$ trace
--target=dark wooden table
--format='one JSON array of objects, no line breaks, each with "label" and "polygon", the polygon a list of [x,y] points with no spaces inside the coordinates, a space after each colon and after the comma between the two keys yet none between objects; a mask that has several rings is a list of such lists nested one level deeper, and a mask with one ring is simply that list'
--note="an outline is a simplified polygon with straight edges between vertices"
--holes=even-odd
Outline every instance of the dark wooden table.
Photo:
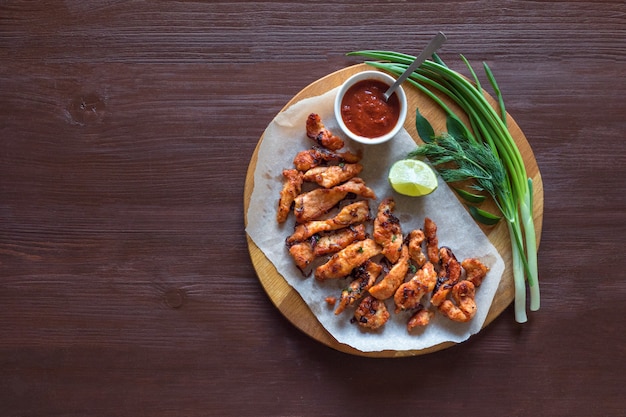
[{"label": "dark wooden table", "polygon": [[[228,416],[419,415],[614,416],[625,415],[626,329],[626,258],[623,254],[626,231],[626,6],[623,1],[333,2],[317,4],[284,2],[92,1],[4,2],[0,2],[0,383],[0,415],[5,416]],[[315,341],[290,324],[267,298],[250,261],[244,228],[243,196],[245,175],[251,155],[265,127],[292,96],[318,78],[359,61],[343,56],[356,49],[391,49],[415,54],[440,29],[450,37],[440,54],[452,66],[463,71],[458,55],[489,63],[500,84],[509,109],[533,148],[546,190],[543,229],[539,255],[543,307],[522,326],[515,323],[511,307],[470,341],[436,353],[400,359],[373,359],[341,353]]]}]

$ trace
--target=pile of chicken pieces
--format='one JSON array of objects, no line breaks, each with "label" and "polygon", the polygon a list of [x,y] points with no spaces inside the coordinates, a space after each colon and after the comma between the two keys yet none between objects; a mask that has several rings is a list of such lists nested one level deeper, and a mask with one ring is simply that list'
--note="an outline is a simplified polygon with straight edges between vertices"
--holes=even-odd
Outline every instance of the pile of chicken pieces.
[{"label": "pile of chicken pieces", "polygon": [[[306,275],[308,269],[319,282],[347,278],[352,281],[340,294],[335,314],[339,315],[348,308],[355,307],[352,321],[365,328],[378,330],[391,318],[385,301],[393,300],[396,313],[409,312],[407,330],[426,326],[437,311],[455,322],[468,322],[476,313],[475,293],[488,271],[488,267],[474,257],[459,262],[449,247],[439,246],[436,223],[427,217],[422,229],[415,229],[404,235],[399,219],[393,214],[395,204],[393,198],[384,198],[378,207],[371,237],[365,227],[371,219],[369,204],[377,196],[358,175],[364,167],[359,163],[361,156],[347,151],[339,152],[344,146],[344,142],[325,127],[319,115],[311,113],[306,120],[306,135],[317,143],[312,148],[298,153],[293,160],[294,168],[283,170],[284,184],[280,194],[276,219],[278,223],[284,223],[293,211],[296,222],[294,232],[285,240],[288,250],[298,268]],[[337,303],[336,297],[328,297],[326,301],[333,306]],[[311,183],[313,188],[303,192],[303,183]]]}]

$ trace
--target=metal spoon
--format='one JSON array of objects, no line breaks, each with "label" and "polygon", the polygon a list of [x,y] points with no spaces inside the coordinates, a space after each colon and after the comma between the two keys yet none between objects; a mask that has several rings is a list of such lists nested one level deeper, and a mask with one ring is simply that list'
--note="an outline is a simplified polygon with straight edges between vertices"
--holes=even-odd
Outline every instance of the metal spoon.
[{"label": "metal spoon", "polygon": [[408,78],[410,74],[416,70],[423,62],[434,54],[443,44],[447,39],[443,32],[439,32],[430,42],[426,47],[416,58],[405,71],[384,94],[385,100],[388,100],[398,86]]}]

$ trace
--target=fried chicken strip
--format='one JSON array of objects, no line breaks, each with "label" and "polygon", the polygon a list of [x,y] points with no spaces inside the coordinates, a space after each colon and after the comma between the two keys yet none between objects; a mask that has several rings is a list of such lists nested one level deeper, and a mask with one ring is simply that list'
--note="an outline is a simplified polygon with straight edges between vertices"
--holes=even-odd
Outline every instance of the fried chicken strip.
[{"label": "fried chicken strip", "polygon": [[420,268],[424,266],[427,261],[426,257],[422,250],[422,244],[425,240],[425,236],[423,231],[419,229],[415,229],[410,232],[408,238],[408,242],[409,256]]},{"label": "fried chicken strip", "polygon": [[346,308],[351,306],[362,297],[365,292],[373,285],[380,274],[382,270],[382,266],[370,260],[369,260],[353,271],[355,278],[346,289],[342,290],[338,306],[335,311],[335,315],[342,313]]},{"label": "fried chicken strip", "polygon": [[297,196],[300,194],[303,181],[303,173],[300,172],[294,169],[285,169],[282,173],[286,180],[280,194],[276,219],[279,224],[285,222],[288,217],[292,204]]},{"label": "fried chicken strip", "polygon": [[403,244],[403,237],[399,219],[392,214],[395,206],[395,201],[391,198],[386,198],[379,204],[377,217],[374,222],[373,236],[377,243],[383,247],[382,253],[391,263],[396,263],[400,256]]},{"label": "fried chicken strip", "polygon": [[306,123],[306,132],[308,137],[316,141],[319,145],[331,150],[340,150],[344,145],[343,140],[330,132],[324,125],[319,115],[312,112],[308,117]]},{"label": "fried chicken strip", "polygon": [[477,307],[475,301],[475,287],[473,283],[467,280],[464,280],[454,285],[451,296],[455,303],[448,299],[443,301],[439,308],[440,311],[447,317],[456,322],[466,322],[472,319],[476,313]]},{"label": "fried chicken strip", "polygon": [[474,284],[475,287],[479,287],[482,283],[486,275],[489,270],[490,269],[476,258],[469,258],[464,260],[461,264],[463,268],[466,272],[466,279]]},{"label": "fried chicken strip", "polygon": [[371,296],[366,296],[360,303],[355,312],[354,317],[359,326],[375,330],[383,326],[388,320],[390,316],[389,312],[388,312],[384,302]]},{"label": "fried chicken strip", "polygon": [[409,267],[409,260],[408,249],[406,245],[403,245],[400,258],[398,260],[391,268],[381,281],[376,284],[369,289],[370,294],[377,299],[382,300],[392,297],[405,278]]},{"label": "fried chicken strip", "polygon": [[349,164],[345,164],[326,166],[320,166],[309,169],[304,173],[303,180],[309,182],[314,182],[325,188],[330,188],[336,186],[357,176],[362,171],[363,167],[362,165],[357,163]]},{"label": "fried chicken strip", "polygon": [[293,163],[296,169],[303,172],[326,163],[356,163],[360,161],[361,157],[360,155],[352,153],[348,151],[342,152],[336,152],[320,147],[314,147],[311,149],[299,152],[295,157]]},{"label": "fried chicken strip", "polygon": [[314,261],[316,257],[313,250],[312,246],[310,242],[301,242],[289,247],[289,252],[293,259],[297,267],[302,271],[304,271],[310,263]]},{"label": "fried chicken strip", "polygon": [[411,316],[407,323],[407,330],[410,331],[416,327],[423,327],[429,324],[430,320],[434,314],[433,312],[425,308],[420,304],[417,311]]},{"label": "fried chicken strip", "polygon": [[364,200],[353,203],[342,208],[338,214],[334,217],[326,220],[313,221],[297,225],[293,234],[286,239],[286,244],[291,245],[297,242],[301,242],[318,233],[344,228],[352,224],[361,223],[367,221],[370,217],[368,200]]},{"label": "fried chicken strip", "polygon": [[414,309],[419,306],[424,295],[433,291],[437,281],[437,274],[432,263],[427,262],[408,282],[401,284],[394,294],[394,301],[396,308],[396,313],[406,310]]},{"label": "fried chicken strip", "polygon": [[461,274],[461,266],[450,248],[446,247],[441,247],[439,254],[441,261],[441,265],[437,282],[434,292],[431,298],[431,303],[435,306],[440,306],[447,297],[454,285],[459,281]]},{"label": "fried chicken strip", "polygon": [[298,195],[295,199],[294,211],[298,224],[317,219],[335,206],[350,193],[367,198],[376,198],[374,191],[365,185],[365,182],[360,178],[356,177],[345,183],[329,189],[320,188]]},{"label": "fried chicken strip", "polygon": [[365,239],[366,235],[365,225],[361,224],[326,233],[321,236],[314,235],[307,241],[297,243],[289,247],[289,252],[298,268],[303,271],[318,257],[338,252],[352,243],[356,241]]},{"label": "fried chicken strip", "polygon": [[353,269],[358,267],[371,258],[380,253],[380,248],[373,239],[368,238],[362,241],[354,242],[335,254],[324,264],[316,268],[315,273],[315,279],[322,281],[332,279],[336,279],[345,277],[351,273]]},{"label": "fried chicken strip", "polygon": [[359,224],[322,235],[319,238],[313,246],[313,252],[316,257],[335,253],[343,249],[353,242],[363,240],[366,238],[366,230],[364,224]]},{"label": "fried chicken strip", "polygon": [[438,239],[436,232],[437,232],[437,227],[436,223],[427,217],[424,223],[424,233],[426,238],[427,254],[428,258],[435,266],[440,262],[439,256]]}]

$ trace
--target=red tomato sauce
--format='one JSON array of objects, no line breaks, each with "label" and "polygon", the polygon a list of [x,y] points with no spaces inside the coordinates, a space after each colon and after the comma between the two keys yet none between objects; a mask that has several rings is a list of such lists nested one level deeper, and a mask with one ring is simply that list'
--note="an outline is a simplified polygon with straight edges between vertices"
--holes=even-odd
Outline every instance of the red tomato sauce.
[{"label": "red tomato sauce", "polygon": [[389,87],[386,83],[376,80],[363,80],[350,87],[345,94],[341,104],[341,116],[347,128],[357,135],[369,138],[377,138],[391,131],[398,121],[400,112],[400,105],[398,97],[396,93],[392,94],[388,101],[385,100],[384,93]]}]

